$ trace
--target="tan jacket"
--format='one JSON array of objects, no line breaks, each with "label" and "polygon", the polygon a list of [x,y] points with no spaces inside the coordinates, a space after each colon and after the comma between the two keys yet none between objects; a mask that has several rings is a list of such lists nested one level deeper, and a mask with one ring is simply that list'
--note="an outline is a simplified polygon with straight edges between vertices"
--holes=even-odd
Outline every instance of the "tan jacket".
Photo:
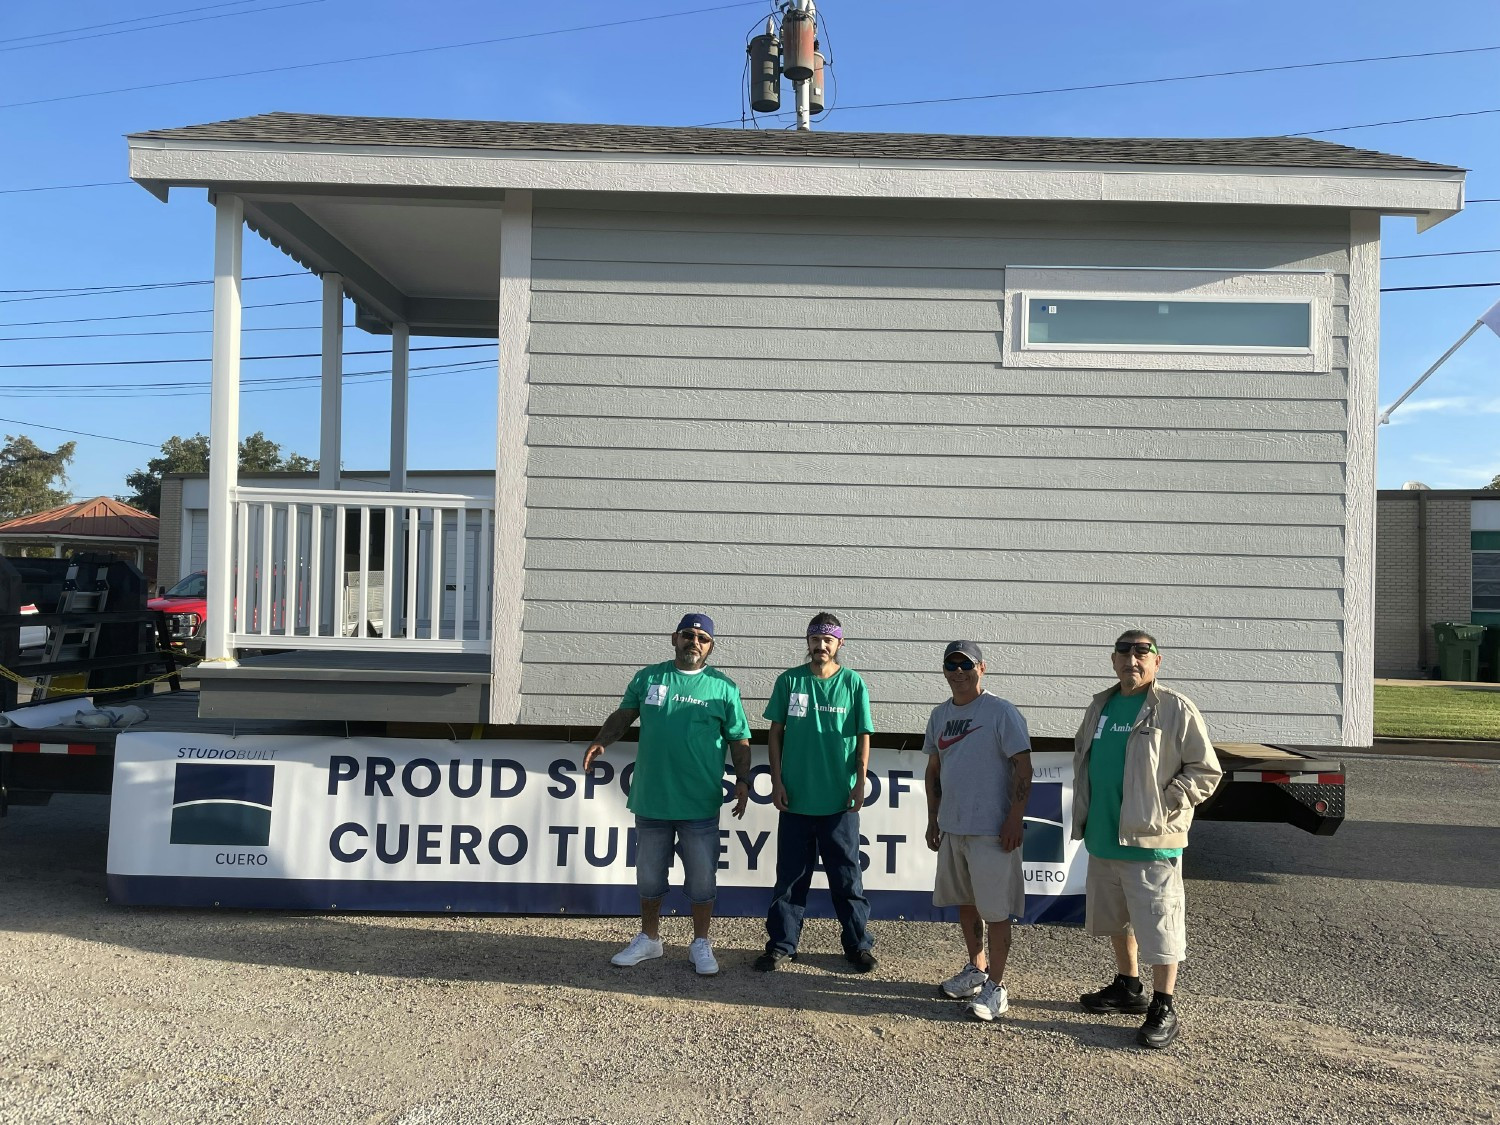
[{"label": "tan jacket", "polygon": [[[1154,681],[1127,740],[1119,844],[1149,848],[1185,848],[1194,808],[1212,795],[1223,773],[1201,715],[1191,700]],[[1119,689],[1117,684],[1094,696],[1075,738],[1072,839],[1083,839],[1090,799],[1089,754],[1103,708]]]}]

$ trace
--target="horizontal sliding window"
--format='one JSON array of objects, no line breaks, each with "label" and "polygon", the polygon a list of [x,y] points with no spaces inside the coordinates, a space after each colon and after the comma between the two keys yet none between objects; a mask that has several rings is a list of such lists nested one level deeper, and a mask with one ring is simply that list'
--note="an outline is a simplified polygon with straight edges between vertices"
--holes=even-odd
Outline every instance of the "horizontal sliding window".
[{"label": "horizontal sliding window", "polygon": [[1005,265],[1002,352],[1005,366],[1068,369],[1219,371],[1243,374],[1281,372],[1325,373],[1347,357],[1350,329],[1347,296],[1340,292],[1340,280],[1328,270],[1026,265]]},{"label": "horizontal sliding window", "polygon": [[1198,348],[1309,349],[1311,342],[1311,302],[1295,301],[1238,301],[1062,298],[1029,297],[1026,340],[1029,345],[1137,346]]}]

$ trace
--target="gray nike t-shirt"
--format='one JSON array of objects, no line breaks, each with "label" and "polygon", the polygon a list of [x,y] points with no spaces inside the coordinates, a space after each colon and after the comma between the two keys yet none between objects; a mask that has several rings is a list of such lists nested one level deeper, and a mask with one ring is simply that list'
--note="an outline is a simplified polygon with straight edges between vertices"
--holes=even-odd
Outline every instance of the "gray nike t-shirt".
[{"label": "gray nike t-shirt", "polygon": [[962,835],[998,835],[1010,808],[1012,756],[1031,750],[1026,721],[1012,704],[986,691],[968,704],[958,707],[951,699],[933,709],[925,732],[924,751],[939,755],[942,798],[939,809],[939,828],[946,833]]}]

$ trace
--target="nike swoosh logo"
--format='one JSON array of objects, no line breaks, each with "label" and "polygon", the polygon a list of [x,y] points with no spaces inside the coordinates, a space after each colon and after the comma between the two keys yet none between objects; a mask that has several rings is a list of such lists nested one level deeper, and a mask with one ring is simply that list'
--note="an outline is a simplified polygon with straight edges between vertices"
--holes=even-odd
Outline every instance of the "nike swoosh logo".
[{"label": "nike swoosh logo", "polygon": [[938,746],[940,750],[946,750],[965,738],[979,728],[969,728],[962,733],[950,739],[941,737],[938,740]]}]

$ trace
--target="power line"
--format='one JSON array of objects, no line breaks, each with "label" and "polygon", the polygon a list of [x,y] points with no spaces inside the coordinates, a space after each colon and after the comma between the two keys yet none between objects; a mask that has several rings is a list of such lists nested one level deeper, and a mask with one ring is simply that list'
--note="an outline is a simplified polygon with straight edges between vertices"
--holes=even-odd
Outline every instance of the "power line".
[{"label": "power line", "polygon": [[133,185],[134,181],[127,180],[123,181],[96,182],[92,183],[42,186],[23,188],[0,189],[0,194],[9,194],[81,189],[90,188]]},{"label": "power line", "polygon": [[[1319,68],[1459,55],[1500,51],[1500,45],[1485,46],[1395,55],[1365,57],[1240,69],[1029,90],[875,103],[865,103],[838,107],[841,113],[853,110],[967,102],[1124,88]],[[739,123],[735,118],[705,123],[704,127]],[[784,111],[770,116],[783,117],[789,114]]]},{"label": "power line", "polygon": [[1311,136],[1328,133],[1365,129],[1391,125],[1446,120],[1490,114],[1500,113],[1500,108],[1390,120],[1283,134],[1290,137]]},{"label": "power line", "polygon": [[61,45],[100,38],[116,36],[238,16],[262,14],[284,8],[298,7],[325,2],[323,0],[293,0],[289,2],[266,7],[170,21],[132,28],[123,28],[50,40],[45,42],[27,43],[11,46],[0,46],[0,53]]},{"label": "power line", "polygon": [[1500,287],[1500,281],[1493,282],[1471,283],[1461,283],[1419,286],[1389,287],[1382,287],[1379,292],[1394,292],[1461,289],[1485,287]]},{"label": "power line", "polygon": [[16,108],[239,78],[297,71],[483,46],[596,30],[620,27],[759,5],[762,0],[740,0],[738,2],[702,8],[576,26],[419,48],[414,48],[345,58],[324,60],[194,78],[173,80],[128,87],[57,96],[0,104],[0,109]]},{"label": "power line", "polygon": [[[101,340],[108,339],[212,334],[213,328],[192,330],[156,330],[129,332],[86,333],[8,337],[0,336],[0,342],[16,342],[70,340]],[[241,327],[240,332],[283,332],[320,330],[322,325],[297,325],[277,327]],[[345,329],[354,329],[355,325],[345,325]]]},{"label": "power line", "polygon": [[[0,364],[0,370],[51,368],[101,367],[211,363],[210,358],[200,358],[166,359],[161,358],[99,361],[77,361],[38,363]],[[241,362],[293,359],[321,359],[321,353],[297,353],[256,356],[241,356]],[[484,348],[497,346],[495,341],[475,344],[423,346],[409,349],[414,353],[420,352]],[[389,348],[343,352],[343,356],[380,355],[389,355]]]},{"label": "power line", "polygon": [[[72,398],[124,399],[177,397],[210,393],[211,384],[201,380],[132,383],[124,386],[116,382],[75,384],[35,384],[21,387],[5,386],[6,395],[15,398],[40,397],[50,398],[60,393],[66,393]],[[261,377],[242,380],[241,387],[246,394],[251,390],[293,389],[291,384],[315,384],[321,382],[321,373]],[[432,373],[454,372],[464,369],[493,366],[490,358],[412,366],[409,371]],[[390,377],[389,368],[382,367],[375,369],[343,372],[343,380],[379,382]]]},{"label": "power line", "polygon": [[[111,321],[209,314],[214,310],[208,309],[122,314],[108,316],[31,321],[27,322],[0,322],[0,328],[102,322]],[[321,304],[321,298],[311,298],[302,300],[246,304],[241,307],[246,310],[254,309]]]},{"label": "power line", "polygon": [[154,449],[159,447],[146,442],[109,435],[91,433],[36,423],[6,418],[0,418],[0,422],[14,425],[65,433],[77,436],[82,436],[122,442]]},{"label": "power line", "polygon": [[[158,289],[178,288],[209,285],[214,283],[212,278],[181,281],[149,283],[125,283],[102,286],[74,286],[55,288],[36,288],[0,289],[1,294],[44,294],[48,296],[33,297],[24,299],[36,300],[75,296],[102,295]],[[312,276],[303,271],[292,271],[283,273],[264,275],[246,275],[240,279],[245,281]],[[0,299],[0,303],[16,303],[20,298]]]},{"label": "power line", "polygon": [[1454,251],[1382,256],[1381,261],[1406,260],[1424,258],[1436,258],[1500,253],[1500,249],[1482,249],[1480,250]]},{"label": "power line", "polygon": [[71,34],[118,26],[122,24],[143,22],[155,19],[227,7],[243,6],[253,0],[228,0],[224,2],[183,9],[176,9],[166,12],[72,28],[12,37],[0,41],[0,45],[15,43],[30,39],[44,38],[49,36]]}]

